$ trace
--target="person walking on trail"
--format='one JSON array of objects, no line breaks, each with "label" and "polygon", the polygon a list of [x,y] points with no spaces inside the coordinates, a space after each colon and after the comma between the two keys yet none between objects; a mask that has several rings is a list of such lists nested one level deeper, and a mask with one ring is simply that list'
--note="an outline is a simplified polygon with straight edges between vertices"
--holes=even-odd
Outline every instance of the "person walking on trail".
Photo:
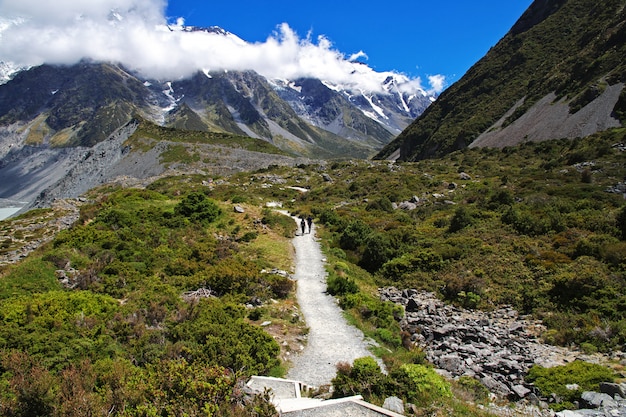
[{"label": "person walking on trail", "polygon": [[305,219],[303,218],[301,219],[301,223],[302,235],[306,234],[305,233],[306,225]]},{"label": "person walking on trail", "polygon": [[313,218],[309,215],[307,219],[308,229],[309,227],[309,233],[311,233],[312,229]]}]

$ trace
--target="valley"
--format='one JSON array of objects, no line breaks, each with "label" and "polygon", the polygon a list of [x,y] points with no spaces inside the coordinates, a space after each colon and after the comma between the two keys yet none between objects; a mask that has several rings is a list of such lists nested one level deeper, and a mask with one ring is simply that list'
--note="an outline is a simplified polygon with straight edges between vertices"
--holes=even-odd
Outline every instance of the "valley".
[{"label": "valley", "polygon": [[[71,64],[46,63],[21,69],[0,61],[0,217],[0,280],[0,414],[8,416],[281,416],[268,392],[252,392],[246,384],[252,377],[295,378],[313,386],[306,394],[312,402],[359,396],[374,407],[392,407],[413,416],[537,416],[626,415],[626,95],[626,5],[623,0],[536,0],[494,47],[441,95],[421,89],[419,81],[397,72],[378,72],[356,59],[347,59],[319,40],[342,70],[342,77],[262,75],[261,68],[185,68],[185,76],[159,79],[146,69],[87,57]],[[160,28],[163,39],[203,39],[256,49],[220,27],[196,28],[177,25]],[[311,216],[315,233],[302,234],[293,219]],[[106,16],[108,26],[122,25],[118,12]],[[368,345],[339,337],[353,332]],[[312,45],[307,38],[296,49]]]}]

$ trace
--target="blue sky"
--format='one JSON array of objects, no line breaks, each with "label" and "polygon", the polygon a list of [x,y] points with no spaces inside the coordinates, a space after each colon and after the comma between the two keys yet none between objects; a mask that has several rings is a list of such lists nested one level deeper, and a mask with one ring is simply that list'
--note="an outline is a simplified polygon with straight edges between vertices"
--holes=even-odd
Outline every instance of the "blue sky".
[{"label": "blue sky", "polygon": [[306,37],[309,32],[315,37],[323,35],[332,42],[333,47],[347,56],[362,51],[367,55],[366,64],[378,71],[398,71],[414,77],[441,74],[445,76],[448,83],[456,81],[500,39],[531,4],[532,0],[419,0],[391,1],[344,0],[298,1],[286,0],[264,1],[223,1],[169,0],[166,12],[168,18],[183,17],[186,25],[205,26],[219,26],[250,42],[263,42],[274,32],[279,24],[286,23],[301,37]]}]

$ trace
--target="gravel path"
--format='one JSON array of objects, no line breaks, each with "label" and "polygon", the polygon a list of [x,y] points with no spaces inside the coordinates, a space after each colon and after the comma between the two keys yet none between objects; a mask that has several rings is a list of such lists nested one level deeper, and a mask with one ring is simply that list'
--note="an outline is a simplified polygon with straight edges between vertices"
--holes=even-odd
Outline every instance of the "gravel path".
[{"label": "gravel path", "polygon": [[[293,242],[296,254],[296,266],[294,278],[297,282],[297,299],[305,320],[309,329],[307,344],[303,352],[293,358],[293,367],[289,370],[287,378],[300,381],[313,386],[329,385],[336,374],[336,364],[340,362],[347,362],[352,363],[354,359],[366,356],[373,356],[367,349],[368,344],[360,330],[348,324],[334,298],[326,293],[326,272],[324,266],[325,260],[322,255],[319,243],[315,239],[315,225],[313,225],[313,232],[302,235],[300,228]],[[383,368],[382,362],[378,359],[379,365]]]}]

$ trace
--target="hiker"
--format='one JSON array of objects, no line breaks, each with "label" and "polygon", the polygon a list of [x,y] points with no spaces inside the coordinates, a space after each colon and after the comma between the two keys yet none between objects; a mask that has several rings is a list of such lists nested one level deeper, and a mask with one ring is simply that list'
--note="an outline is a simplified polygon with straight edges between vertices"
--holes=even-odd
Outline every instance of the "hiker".
[{"label": "hiker", "polygon": [[304,218],[301,219],[301,223],[302,235],[306,234],[305,233],[306,223]]},{"label": "hiker", "polygon": [[312,229],[311,230],[312,226],[313,220],[311,216],[309,215],[307,219],[307,223],[309,228],[309,233],[311,233]]}]

